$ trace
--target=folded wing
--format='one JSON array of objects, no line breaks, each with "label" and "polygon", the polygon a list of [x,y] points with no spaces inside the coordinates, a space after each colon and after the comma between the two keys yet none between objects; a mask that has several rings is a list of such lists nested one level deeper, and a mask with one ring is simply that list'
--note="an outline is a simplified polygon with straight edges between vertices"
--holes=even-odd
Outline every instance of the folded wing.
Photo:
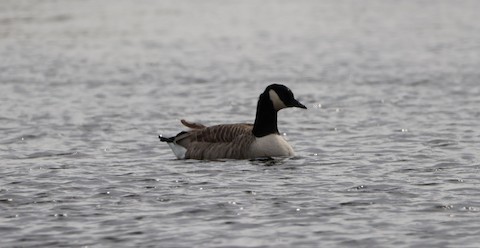
[{"label": "folded wing", "polygon": [[244,123],[238,124],[233,124],[219,125],[207,127],[201,124],[196,123],[192,123],[182,120],[183,124],[192,129],[189,131],[179,133],[175,138],[175,143],[186,148],[185,158],[198,159],[217,159],[226,158],[243,159],[248,158],[251,156],[249,148],[255,139],[252,133],[253,125]]}]

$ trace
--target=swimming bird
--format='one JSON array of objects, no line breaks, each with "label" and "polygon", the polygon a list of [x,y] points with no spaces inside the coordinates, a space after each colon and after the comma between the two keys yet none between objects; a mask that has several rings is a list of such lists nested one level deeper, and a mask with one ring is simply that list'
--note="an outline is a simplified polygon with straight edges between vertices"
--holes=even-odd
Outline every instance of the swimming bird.
[{"label": "swimming bird", "polygon": [[245,123],[216,125],[207,127],[201,124],[181,120],[182,124],[191,129],[188,131],[182,131],[175,136],[167,138],[159,136],[160,141],[167,143],[178,159],[183,159],[213,160],[218,159],[250,159],[266,157],[281,157],[294,155],[293,149],[279,133],[277,125],[277,112],[282,109],[292,107],[307,109],[305,105],[296,100],[291,90],[286,86],[279,84],[270,84],[259,97],[257,106],[255,122],[252,124]]}]

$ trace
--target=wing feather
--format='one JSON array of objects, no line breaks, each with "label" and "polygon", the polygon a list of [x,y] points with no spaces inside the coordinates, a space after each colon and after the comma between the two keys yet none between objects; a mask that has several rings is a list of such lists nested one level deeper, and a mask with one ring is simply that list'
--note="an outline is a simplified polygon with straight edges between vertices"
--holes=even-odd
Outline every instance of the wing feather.
[{"label": "wing feather", "polygon": [[182,118],[181,122],[183,125],[189,128],[194,129],[202,129],[206,127],[205,125],[199,123],[189,122],[183,119]]},{"label": "wing feather", "polygon": [[175,138],[174,142],[186,148],[187,150],[185,158],[202,159],[236,158],[237,159],[247,158],[250,156],[249,151],[250,144],[255,140],[252,133],[253,125],[248,123],[218,125],[207,127],[201,124],[192,123],[182,120],[182,123],[186,126],[192,128],[192,130],[179,133]]},{"label": "wing feather", "polygon": [[225,125],[218,125],[214,126],[206,127],[202,129],[195,129],[187,132],[191,141],[204,142],[216,143],[221,142],[231,142],[240,135],[245,134],[251,134],[254,125],[248,124],[227,124]]}]

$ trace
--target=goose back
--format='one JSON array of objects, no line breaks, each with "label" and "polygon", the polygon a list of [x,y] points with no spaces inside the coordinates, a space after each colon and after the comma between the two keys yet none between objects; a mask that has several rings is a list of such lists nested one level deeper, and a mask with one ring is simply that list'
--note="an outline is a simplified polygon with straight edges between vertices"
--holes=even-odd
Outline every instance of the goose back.
[{"label": "goose back", "polygon": [[250,146],[256,140],[252,133],[253,125],[244,123],[238,124],[229,124],[206,127],[200,124],[184,122],[182,121],[184,125],[193,129],[189,131],[180,133],[175,138],[175,143],[186,148],[185,158],[196,159],[218,159],[222,158],[243,159],[250,158],[251,156]]}]

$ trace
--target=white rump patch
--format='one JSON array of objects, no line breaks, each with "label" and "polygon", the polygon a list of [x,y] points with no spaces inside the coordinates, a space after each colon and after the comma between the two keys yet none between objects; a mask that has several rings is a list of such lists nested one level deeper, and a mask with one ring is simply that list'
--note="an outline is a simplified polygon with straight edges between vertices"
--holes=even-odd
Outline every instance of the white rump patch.
[{"label": "white rump patch", "polygon": [[187,150],[186,148],[177,144],[173,142],[169,142],[167,143],[172,150],[175,155],[178,159],[185,159],[185,155]]},{"label": "white rump patch", "polygon": [[269,97],[272,102],[273,102],[274,109],[277,111],[279,111],[279,110],[287,107],[284,102],[283,102],[275,91],[271,89],[270,91],[269,89]]}]

